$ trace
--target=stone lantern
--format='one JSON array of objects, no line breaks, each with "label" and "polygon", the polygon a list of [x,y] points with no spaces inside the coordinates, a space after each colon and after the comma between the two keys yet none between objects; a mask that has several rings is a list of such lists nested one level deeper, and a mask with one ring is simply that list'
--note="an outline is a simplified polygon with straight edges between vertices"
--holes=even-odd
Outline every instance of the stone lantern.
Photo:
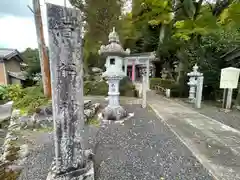
[{"label": "stone lantern", "polygon": [[106,71],[104,71],[102,76],[108,81],[109,90],[108,88],[108,103],[107,107],[103,110],[102,114],[104,119],[107,120],[119,120],[127,116],[127,112],[126,111],[119,103],[119,83],[121,79],[125,76],[125,72],[122,70],[123,64],[124,66],[123,57],[124,57],[130,54],[130,50],[128,49],[125,51],[120,44],[119,37],[117,33],[113,27],[113,31],[109,34],[109,44],[105,46],[103,44],[99,50],[99,54],[105,56],[106,58],[106,64],[105,62]]},{"label": "stone lantern", "polygon": [[198,68],[199,68],[196,63],[193,67],[193,71],[189,73],[187,73],[187,76],[191,77],[189,78],[189,82],[187,83],[189,86],[190,87],[189,92],[189,98],[188,96],[189,102],[194,103],[196,96],[197,81],[198,77],[202,77],[203,75],[202,73],[198,72]]}]

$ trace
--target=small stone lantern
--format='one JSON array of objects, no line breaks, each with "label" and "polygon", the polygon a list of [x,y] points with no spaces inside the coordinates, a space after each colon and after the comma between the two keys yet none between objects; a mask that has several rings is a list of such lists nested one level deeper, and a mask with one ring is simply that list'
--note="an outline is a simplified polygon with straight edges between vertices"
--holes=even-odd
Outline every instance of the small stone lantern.
[{"label": "small stone lantern", "polygon": [[102,76],[108,81],[109,90],[108,91],[108,106],[103,110],[102,114],[104,119],[107,120],[119,120],[127,116],[127,112],[126,111],[119,103],[119,83],[121,79],[125,76],[125,74],[122,68],[124,64],[123,60],[123,56],[124,57],[130,54],[130,50],[128,49],[125,51],[120,44],[119,37],[115,30],[113,27],[113,31],[109,34],[109,44],[105,46],[103,44],[99,50],[99,54],[104,56],[106,57],[106,61],[105,65],[106,69]]},{"label": "small stone lantern", "polygon": [[196,96],[197,81],[198,77],[204,76],[203,75],[203,74],[199,72],[198,73],[198,68],[199,68],[196,63],[193,67],[193,71],[189,73],[187,73],[187,76],[191,77],[189,78],[189,82],[187,83],[189,86],[190,87],[189,92],[189,96],[188,98],[190,103],[194,103]]}]

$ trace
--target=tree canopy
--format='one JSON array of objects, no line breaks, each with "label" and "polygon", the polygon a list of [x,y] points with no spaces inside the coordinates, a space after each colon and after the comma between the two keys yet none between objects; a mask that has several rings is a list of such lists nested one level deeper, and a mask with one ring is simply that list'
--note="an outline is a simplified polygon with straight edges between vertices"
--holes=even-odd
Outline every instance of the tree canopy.
[{"label": "tree canopy", "polygon": [[[125,0],[85,0],[70,0],[73,5],[81,9],[84,13],[86,22],[85,35],[84,59],[87,67],[96,66],[101,67],[105,61],[98,56],[97,51],[101,44],[107,43],[107,36],[113,26],[117,27],[124,48],[130,48],[132,52],[155,51],[160,61],[158,70],[164,68],[169,72],[171,78],[179,85],[181,91],[183,91],[182,95],[186,94],[187,74],[195,63],[198,63],[200,70],[205,75],[204,86],[205,98],[220,98],[219,87],[219,82],[221,69],[229,66],[236,67],[240,67],[240,43],[239,39],[240,35],[240,16],[239,12],[240,6],[239,0],[216,0],[215,2],[202,0],[132,0],[132,12],[123,15],[121,9]],[[239,93],[239,104],[240,102],[240,91]]]}]

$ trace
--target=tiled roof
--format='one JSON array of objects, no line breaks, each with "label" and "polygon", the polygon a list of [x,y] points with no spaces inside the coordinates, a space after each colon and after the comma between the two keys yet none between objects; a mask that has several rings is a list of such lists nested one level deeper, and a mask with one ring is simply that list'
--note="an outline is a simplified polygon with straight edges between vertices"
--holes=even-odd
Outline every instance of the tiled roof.
[{"label": "tiled roof", "polygon": [[12,49],[0,48],[0,58],[5,59],[9,59],[13,57],[13,56],[20,55],[20,54],[16,49]]},{"label": "tiled roof", "polygon": [[17,72],[12,72],[8,71],[9,76],[14,77],[21,80],[26,80],[26,72],[25,71]]},{"label": "tiled roof", "polygon": [[133,53],[129,55],[129,57],[140,56],[150,56],[154,54],[154,52],[145,52],[141,53]]}]

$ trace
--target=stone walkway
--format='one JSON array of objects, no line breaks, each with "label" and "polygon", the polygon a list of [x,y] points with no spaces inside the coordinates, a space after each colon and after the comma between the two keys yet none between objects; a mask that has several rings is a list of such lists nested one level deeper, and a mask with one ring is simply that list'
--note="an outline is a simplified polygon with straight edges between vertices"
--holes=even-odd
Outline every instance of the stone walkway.
[{"label": "stone walkway", "polygon": [[[210,117],[220,122],[236,129],[240,130],[240,111],[235,109],[227,113],[220,111],[220,108],[212,105],[210,103],[204,102],[202,104],[202,108],[200,109],[194,109],[194,110],[199,112],[200,113]],[[192,108],[192,104],[187,103],[185,102],[181,99],[174,99],[176,102],[181,104],[190,108]]]},{"label": "stone walkway", "polygon": [[208,169],[215,178],[219,180],[240,180],[240,131],[237,130],[219,122],[211,118],[201,114],[194,110],[188,107],[184,106],[180,104],[175,101],[167,99],[158,95],[153,96],[149,96],[148,102],[155,112],[172,131],[193,153],[206,169]]}]

